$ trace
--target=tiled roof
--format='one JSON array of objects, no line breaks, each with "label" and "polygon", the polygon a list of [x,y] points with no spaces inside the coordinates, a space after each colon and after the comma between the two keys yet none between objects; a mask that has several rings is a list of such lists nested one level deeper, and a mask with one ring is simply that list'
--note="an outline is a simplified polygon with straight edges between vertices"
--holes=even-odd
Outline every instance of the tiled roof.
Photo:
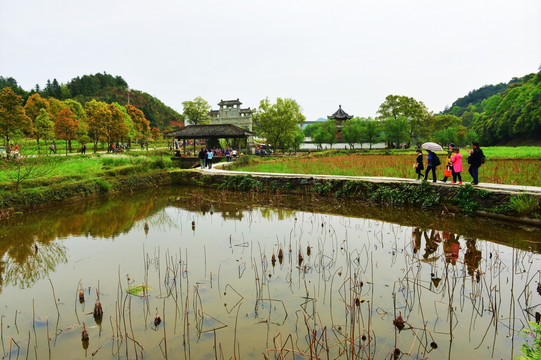
[{"label": "tiled roof", "polygon": [[255,135],[254,133],[243,129],[237,126],[230,124],[218,124],[214,125],[189,125],[174,131],[164,133],[164,136],[168,137],[172,137],[180,139],[198,139],[221,138],[242,138]]}]

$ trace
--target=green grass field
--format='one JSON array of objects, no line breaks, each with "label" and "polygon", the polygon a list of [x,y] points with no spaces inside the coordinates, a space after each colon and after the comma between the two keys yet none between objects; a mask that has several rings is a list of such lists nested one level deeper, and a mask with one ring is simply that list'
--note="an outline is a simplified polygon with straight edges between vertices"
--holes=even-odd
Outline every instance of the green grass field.
[{"label": "green grass field", "polygon": [[158,162],[160,167],[171,167],[170,153],[166,152],[153,151],[148,154],[145,152],[126,154],[104,154],[90,155],[56,156],[30,157],[22,159],[22,163],[15,161],[0,161],[0,185],[7,187],[14,182],[19,171],[24,174],[34,170],[35,174],[30,175],[26,180],[45,180],[53,178],[69,178],[75,176],[93,177],[101,174],[108,170],[126,167],[138,166],[144,168],[149,168],[156,167]]}]

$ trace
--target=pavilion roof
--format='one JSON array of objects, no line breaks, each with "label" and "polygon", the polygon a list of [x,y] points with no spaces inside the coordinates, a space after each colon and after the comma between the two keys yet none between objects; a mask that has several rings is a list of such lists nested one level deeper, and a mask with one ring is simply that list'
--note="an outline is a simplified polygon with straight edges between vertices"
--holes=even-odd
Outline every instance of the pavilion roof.
[{"label": "pavilion roof", "polygon": [[216,124],[212,125],[188,125],[176,130],[164,133],[164,136],[169,137],[173,137],[179,139],[199,139],[222,138],[244,138],[255,135],[253,132],[241,128],[235,125],[229,124]]},{"label": "pavilion roof", "polygon": [[242,103],[239,101],[238,97],[236,100],[221,100],[220,103],[218,103],[219,106],[228,105],[239,105],[239,107]]},{"label": "pavilion roof", "polygon": [[332,115],[327,117],[329,118],[327,119],[343,120],[350,119],[354,116],[347,114],[343,109],[342,111],[341,105],[339,105],[339,109]]}]

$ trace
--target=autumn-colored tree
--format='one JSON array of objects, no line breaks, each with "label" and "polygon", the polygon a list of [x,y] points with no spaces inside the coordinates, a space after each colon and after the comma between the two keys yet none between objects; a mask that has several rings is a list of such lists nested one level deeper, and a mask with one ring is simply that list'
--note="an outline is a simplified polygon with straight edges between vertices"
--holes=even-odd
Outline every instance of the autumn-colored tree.
[{"label": "autumn-colored tree", "polygon": [[131,145],[131,140],[136,138],[137,130],[136,132],[136,127],[132,119],[128,113],[126,108],[118,103],[115,102],[111,104],[116,107],[116,108],[122,112],[124,124],[126,125],[126,132],[123,134],[119,134],[120,136],[119,140],[123,143],[126,142]]},{"label": "autumn-colored tree", "polygon": [[57,115],[61,112],[60,111],[67,107],[67,105],[63,102],[55,98],[50,98],[48,99],[49,103],[49,114],[51,115],[51,119],[56,122]]},{"label": "autumn-colored tree", "polygon": [[[88,134],[87,133],[86,114],[82,105],[77,101],[72,99],[68,99],[63,101],[64,104],[71,109],[75,116],[79,124],[79,128],[77,132],[77,138]],[[72,146],[71,141],[68,141],[69,150],[72,151]]]},{"label": "autumn-colored tree", "polygon": [[109,115],[105,120],[104,125],[104,136],[108,144],[111,144],[115,142],[120,140],[126,136],[128,132],[128,128],[125,122],[124,114],[118,107],[113,104],[108,104],[107,107]]},{"label": "autumn-colored tree", "polygon": [[40,114],[40,109],[44,109],[49,112],[49,102],[47,99],[40,97],[39,93],[35,93],[30,95],[24,106],[26,115],[35,123],[36,119]]},{"label": "autumn-colored tree", "polygon": [[33,130],[32,121],[25,113],[23,106],[23,101],[22,97],[16,94],[10,87],[5,87],[0,93],[0,134],[4,139],[6,147],[8,146],[11,138],[18,133],[29,133]]},{"label": "autumn-colored tree", "polygon": [[139,109],[132,105],[128,104],[125,107],[135,126],[136,134],[136,141],[147,137],[150,132],[150,122],[146,118],[143,112]]},{"label": "autumn-colored tree", "polygon": [[68,152],[68,141],[76,139],[77,135],[77,131],[79,128],[79,123],[74,113],[67,106],[57,114],[56,120],[54,124],[54,131],[57,138],[66,140],[66,155]]},{"label": "autumn-colored tree", "polygon": [[40,114],[36,118],[34,124],[35,131],[34,132],[37,143],[38,149],[38,153],[40,152],[39,143],[39,139],[48,140],[54,139],[55,134],[54,133],[54,122],[51,120],[49,115],[45,108],[40,109]]},{"label": "autumn-colored tree", "polygon": [[159,128],[152,128],[151,131],[152,137],[154,140],[155,141],[159,140],[161,136],[161,132],[160,132]]},{"label": "autumn-colored tree", "polygon": [[94,152],[97,151],[97,145],[99,140],[105,138],[105,124],[106,120],[111,116],[110,111],[107,104],[103,102],[93,100],[86,103],[85,106],[85,110],[87,118],[88,134],[92,140],[94,145]]}]

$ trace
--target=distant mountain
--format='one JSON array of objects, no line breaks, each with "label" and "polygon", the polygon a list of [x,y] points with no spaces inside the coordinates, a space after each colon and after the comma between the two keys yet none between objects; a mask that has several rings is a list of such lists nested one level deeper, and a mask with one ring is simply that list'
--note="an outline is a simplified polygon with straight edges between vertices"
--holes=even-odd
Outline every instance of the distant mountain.
[{"label": "distant mountain", "polygon": [[486,85],[478,89],[471,91],[467,95],[456,100],[450,108],[441,113],[455,115],[462,119],[462,124],[475,132],[478,136],[483,145],[528,144],[541,144],[541,72],[526,75],[519,78],[515,77],[506,84],[502,83],[495,85]]},{"label": "distant mountain", "polygon": [[79,102],[84,106],[85,103],[93,99],[109,103],[116,102],[122,105],[130,104],[142,110],[146,117],[150,122],[151,127],[156,127],[163,131],[166,127],[182,124],[184,121],[183,116],[168,106],[164,104],[158,99],[143,91],[129,89],[127,82],[121,76],[113,76],[104,72],[91,75],[86,75],[74,78],[65,84],[59,84],[55,78],[53,81],[48,80],[43,90],[38,84],[34,89],[27,91],[23,90],[17,83],[16,79],[0,77],[0,90],[5,87],[9,86],[25,100],[33,93],[38,93],[43,97],[53,97],[60,100],[73,99]]}]

